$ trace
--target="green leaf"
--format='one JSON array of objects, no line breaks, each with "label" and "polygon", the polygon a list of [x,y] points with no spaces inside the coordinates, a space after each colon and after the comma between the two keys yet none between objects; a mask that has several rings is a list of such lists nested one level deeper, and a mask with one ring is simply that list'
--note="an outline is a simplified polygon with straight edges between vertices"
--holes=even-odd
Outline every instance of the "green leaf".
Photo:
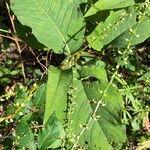
[{"label": "green leaf", "polygon": [[61,53],[65,52],[69,54],[79,49],[83,43],[84,29],[85,24],[83,18],[79,5],[80,2],[73,0],[26,0],[22,1],[18,0],[12,0],[11,3],[11,8],[16,15],[20,22],[24,25],[26,25],[32,28],[32,32],[38,40],[39,42],[43,44],[49,48],[53,48],[56,53]]},{"label": "green leaf", "polygon": [[87,3],[87,0],[79,0],[81,4],[82,3]]},{"label": "green leaf", "polygon": [[18,119],[22,116],[24,115],[27,116],[23,118],[26,119],[24,118],[28,119],[25,121],[29,120],[32,115],[31,110],[32,110],[32,106],[33,104],[31,98],[30,91],[28,91],[26,87],[18,85],[17,84],[15,91],[16,89],[16,94],[15,99],[13,105],[10,105],[7,110],[7,114],[10,115],[11,115],[15,114],[14,118],[17,119]]},{"label": "green leaf", "polygon": [[[84,149],[92,149],[97,150],[101,149],[110,150],[117,150],[121,149],[123,141],[124,143],[125,141],[125,130],[123,126],[121,124],[121,110],[123,106],[123,102],[122,97],[118,91],[117,90],[117,89],[112,86],[109,87],[105,94],[106,96],[105,95],[102,99],[102,91],[103,93],[108,85],[109,84],[105,81],[101,82],[96,82],[88,84],[86,83],[83,85],[81,81],[77,79],[79,76],[78,74],[74,72],[73,85],[72,89],[73,89],[71,102],[72,100],[73,102],[69,108],[68,119],[68,124],[67,133],[68,137],[72,137],[71,139],[69,138],[68,139],[72,144],[76,143],[78,146]],[[97,106],[98,102],[100,102],[100,106],[96,112],[96,115],[94,119],[93,114],[94,113]],[[96,119],[96,116],[99,116],[99,119]],[[85,127],[88,129],[85,129],[83,133],[82,132]]]},{"label": "green leaf", "polygon": [[63,121],[63,119],[65,115],[64,110],[65,112],[66,108],[67,102],[66,104],[67,98],[67,91],[70,84],[72,78],[72,74],[71,70],[62,71],[56,68],[51,66],[49,69],[48,74],[47,91],[46,98],[46,102],[44,118],[44,123],[46,123],[46,122],[52,113],[55,111],[56,115],[57,116],[59,120]]},{"label": "green leaf", "polygon": [[[79,74],[75,68],[73,70],[73,78],[70,71],[67,72],[59,70],[53,67],[49,69],[49,79],[47,89],[47,93],[49,93],[46,98],[50,98],[54,93],[56,94],[56,98],[52,97],[50,101],[47,101],[47,103],[51,103],[48,109],[48,119],[51,113],[55,111],[57,118],[63,122],[65,127],[66,135],[69,145],[66,146],[69,149],[75,144],[82,148],[87,149],[92,149],[97,150],[101,149],[110,150],[117,150],[121,149],[122,144],[125,140],[125,129],[121,123],[121,111],[123,107],[123,102],[122,97],[116,88],[114,88],[111,84],[107,89],[108,83],[105,76],[104,65],[100,62],[95,63],[95,70],[94,67],[94,62],[90,62],[91,66],[87,67],[86,66],[79,70]],[[95,82],[91,83],[87,82],[86,77],[94,77],[100,80]],[[92,115],[97,107],[98,101],[100,104],[95,114],[101,117],[97,120],[92,117]],[[100,68],[104,70],[102,72],[105,77],[99,76]],[[84,128],[88,122],[87,128],[82,134],[82,125]],[[58,79],[60,81],[59,84],[54,84],[59,87],[53,87],[54,83],[58,83]],[[103,98],[102,95],[106,88],[107,90]],[[61,94],[66,92],[68,90],[68,95]],[[79,80],[82,79],[83,83]],[[93,73],[89,72],[93,70]],[[62,80],[59,78],[62,76]],[[102,81],[101,79],[106,79]],[[88,123],[89,119],[91,121]],[[57,92],[53,92],[53,90]]]},{"label": "green leaf", "polygon": [[123,48],[127,47],[127,46],[129,43],[132,47],[132,45],[136,45],[143,42],[148,38],[150,37],[150,29],[149,31],[150,23],[150,16],[145,15],[141,21],[136,23],[134,26],[127,30],[123,33],[116,39],[111,43],[112,47]]},{"label": "green leaf", "polygon": [[36,149],[36,148],[34,140],[34,134],[33,134],[31,129],[27,122],[25,122],[21,121],[18,125],[17,123],[16,133],[15,140],[16,145],[20,148],[24,148],[23,147],[27,149],[37,150]]},{"label": "green leaf", "polygon": [[6,85],[10,83],[11,83],[11,79],[10,79],[6,77],[0,77],[0,83],[4,85]]},{"label": "green leaf", "polygon": [[100,22],[94,30],[88,37],[87,35],[87,39],[91,47],[92,47],[96,50],[98,50],[100,51],[103,47],[111,42],[116,38],[130,27],[136,24],[136,15],[135,11],[131,9],[132,10],[126,9],[121,9],[123,10],[114,11],[116,12],[111,11],[109,16],[108,17],[105,21],[106,22]]},{"label": "green leaf", "polygon": [[5,75],[9,75],[11,73],[10,69],[4,67],[0,67],[0,77],[4,76]]},{"label": "green leaf", "polygon": [[36,37],[32,34],[32,32],[31,28],[27,27],[28,26],[24,26],[19,22],[18,21],[15,25],[16,29],[16,31],[19,37],[24,40],[27,44],[33,48],[38,49],[43,49],[46,47],[44,45],[37,41]]},{"label": "green leaf", "polygon": [[39,86],[35,93],[34,100],[33,98],[33,103],[35,107],[40,109],[45,106],[44,103],[45,105],[46,93],[46,84],[43,84]]},{"label": "green leaf", "polygon": [[56,114],[52,114],[49,118],[45,125],[44,126],[40,131],[38,135],[38,148],[41,150],[46,150],[48,148],[59,148],[57,147],[61,146],[61,138],[62,140],[65,136],[65,133],[62,125],[60,121],[59,122],[55,115]]},{"label": "green leaf", "polygon": [[150,71],[147,71],[144,75],[139,78],[138,81],[143,81],[145,84],[146,86],[146,82],[150,87]]},{"label": "green leaf", "polygon": [[114,1],[108,0],[100,0],[96,2],[88,11],[85,15],[85,17],[87,17],[95,14],[99,11],[106,10],[110,10],[123,8],[133,5],[135,3],[134,0],[112,0]]},{"label": "green leaf", "polygon": [[82,66],[80,70],[79,70],[82,77],[90,76],[93,77],[100,79],[98,80],[103,80],[107,81],[107,75],[106,73],[105,66],[104,62],[100,61],[96,61],[95,59],[90,61],[89,61],[83,66]]},{"label": "green leaf", "polygon": [[21,72],[19,71],[21,70],[17,70],[16,68],[16,70],[12,70],[10,73],[10,75],[14,76],[15,75],[16,75]]}]

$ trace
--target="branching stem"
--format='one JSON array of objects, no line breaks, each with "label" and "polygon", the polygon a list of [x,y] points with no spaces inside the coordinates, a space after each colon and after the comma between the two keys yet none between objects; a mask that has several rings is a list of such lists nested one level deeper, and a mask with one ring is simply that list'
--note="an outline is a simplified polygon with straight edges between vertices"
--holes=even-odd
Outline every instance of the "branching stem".
[{"label": "branching stem", "polygon": [[[16,46],[19,53],[20,60],[21,64],[22,72],[24,78],[24,82],[26,83],[26,79],[25,70],[22,58],[22,54],[21,53],[22,51],[19,43],[17,34],[14,22],[14,15],[12,16],[11,17],[9,5],[6,3],[6,5],[8,13],[11,23],[13,31],[14,34],[12,34],[13,38],[11,38],[7,36],[8,37],[5,36],[7,38],[9,38],[15,41]],[[3,36],[4,38],[4,34]]]}]

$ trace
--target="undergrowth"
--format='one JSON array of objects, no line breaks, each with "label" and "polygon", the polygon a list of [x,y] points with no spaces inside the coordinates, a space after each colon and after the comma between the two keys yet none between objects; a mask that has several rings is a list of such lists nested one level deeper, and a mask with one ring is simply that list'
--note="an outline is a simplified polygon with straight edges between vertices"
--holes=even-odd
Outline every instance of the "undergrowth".
[{"label": "undergrowth", "polygon": [[8,1],[2,0],[0,3],[1,14],[0,15],[0,102],[0,127],[1,131],[0,136],[0,149],[26,149],[37,150],[56,149],[79,150],[83,149],[92,150],[142,150],[150,148],[150,123],[149,119],[150,101],[150,35],[150,4],[149,0],[127,0],[129,1],[117,0],[112,1],[106,0],[27,0],[22,1],[18,0],[12,0]]}]

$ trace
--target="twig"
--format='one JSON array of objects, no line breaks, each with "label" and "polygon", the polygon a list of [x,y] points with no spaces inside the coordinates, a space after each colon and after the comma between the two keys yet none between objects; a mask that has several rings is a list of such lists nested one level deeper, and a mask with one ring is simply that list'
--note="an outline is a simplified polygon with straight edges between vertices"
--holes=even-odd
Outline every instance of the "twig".
[{"label": "twig", "polygon": [[13,37],[4,35],[2,34],[0,34],[0,37],[2,37],[13,40],[14,42],[15,40]]},{"label": "twig", "polygon": [[12,32],[7,30],[1,29],[0,28],[0,32],[9,33],[10,33]]},{"label": "twig", "polygon": [[33,127],[31,128],[36,129],[43,128],[45,126],[43,125],[33,125]]},{"label": "twig", "polygon": [[33,51],[30,52],[35,56],[35,57],[37,61],[41,66],[44,72],[46,70],[47,72],[47,67],[40,62],[40,61]]},{"label": "twig", "polygon": [[8,9],[8,14],[10,19],[14,34],[12,39],[15,41],[17,49],[19,53],[20,60],[22,69],[22,73],[24,78],[24,82],[26,83],[26,79],[25,70],[23,62],[21,53],[22,51],[19,44],[17,35],[15,34],[17,33],[16,30],[14,23],[14,15],[12,16],[11,17],[9,5],[6,3],[7,11]]}]

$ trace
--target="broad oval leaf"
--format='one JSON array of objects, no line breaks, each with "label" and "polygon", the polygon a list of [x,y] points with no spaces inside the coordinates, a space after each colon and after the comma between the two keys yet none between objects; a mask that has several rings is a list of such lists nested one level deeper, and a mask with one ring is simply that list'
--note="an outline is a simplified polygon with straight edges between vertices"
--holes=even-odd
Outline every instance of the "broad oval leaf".
[{"label": "broad oval leaf", "polygon": [[[107,96],[102,97],[103,90],[104,92],[108,85],[106,77],[102,77],[97,73],[100,72],[97,65],[94,70],[94,64],[88,67],[84,67],[83,71],[82,69],[78,72],[74,67],[71,76],[71,70],[66,71],[62,71],[53,67],[49,69],[49,79],[47,89],[47,107],[46,111],[49,117],[55,111],[57,118],[64,123],[66,134],[66,138],[69,143],[67,146],[67,149],[73,149],[77,146],[80,148],[97,150],[101,149],[110,150],[117,150],[121,149],[122,144],[125,140],[125,129],[123,125],[122,127],[121,120],[121,111],[123,106],[123,102],[122,97],[115,87],[110,85],[105,94]],[[96,115],[101,117],[97,119],[91,115],[95,112],[96,106],[99,100],[101,104],[97,110]],[[88,84],[90,82],[86,80],[86,77],[94,77],[98,79],[92,83]],[[99,67],[104,69],[102,63]],[[82,130],[86,127],[86,128],[82,134]],[[90,69],[95,72],[91,73]],[[103,81],[100,79],[105,79]],[[56,85],[55,87],[54,82]]]},{"label": "broad oval leaf", "polygon": [[[125,129],[121,124],[121,119],[120,121],[121,115],[121,110],[123,106],[123,102],[122,97],[118,91],[117,90],[117,89],[112,86],[109,87],[105,94],[106,96],[105,95],[102,99],[102,91],[103,93],[108,85],[107,81],[101,82],[95,82],[91,84],[87,84],[83,85],[81,81],[76,78],[79,78],[77,74],[73,74],[76,76],[73,80],[72,105],[68,108],[72,108],[69,110],[68,121],[68,130],[67,128],[68,134],[67,132],[68,137],[72,137],[73,138],[69,139],[72,144],[74,145],[72,149],[75,149],[75,146],[85,149],[100,150],[98,149],[107,150],[117,150],[121,149],[123,141],[124,143],[125,141]],[[99,108],[97,109],[96,114],[94,117],[93,114],[94,112],[97,107],[98,102],[100,102]]]},{"label": "broad oval leaf", "polygon": [[26,25],[32,28],[32,31],[38,40],[40,42],[49,48],[51,48],[57,53],[62,53],[66,52],[68,54],[78,50],[82,44],[83,43],[84,29],[85,24],[83,20],[83,16],[80,9],[79,2],[75,0],[26,0],[22,1],[18,0],[11,0],[11,8],[18,18],[20,22],[24,25]]}]

